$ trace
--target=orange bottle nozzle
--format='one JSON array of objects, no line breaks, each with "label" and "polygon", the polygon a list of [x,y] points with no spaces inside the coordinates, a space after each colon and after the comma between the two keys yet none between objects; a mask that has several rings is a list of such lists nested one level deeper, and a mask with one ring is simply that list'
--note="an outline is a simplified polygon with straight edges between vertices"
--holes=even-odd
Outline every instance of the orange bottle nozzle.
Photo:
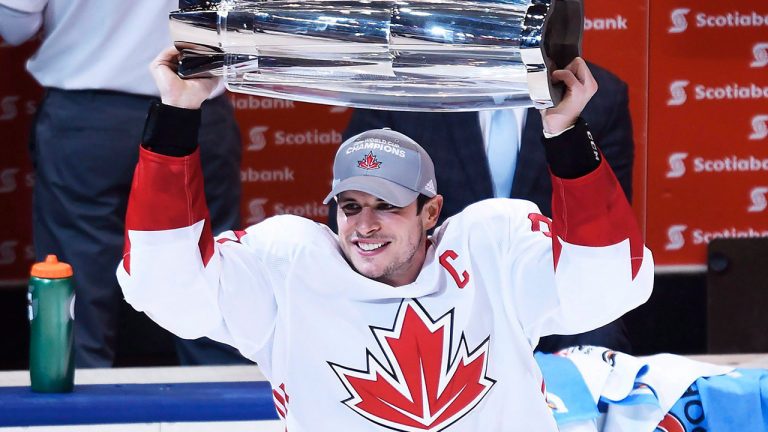
[{"label": "orange bottle nozzle", "polygon": [[51,254],[46,257],[45,262],[40,262],[33,264],[30,274],[35,277],[49,279],[58,279],[71,277],[73,273],[72,267],[68,264],[63,262],[59,262],[56,255]]}]

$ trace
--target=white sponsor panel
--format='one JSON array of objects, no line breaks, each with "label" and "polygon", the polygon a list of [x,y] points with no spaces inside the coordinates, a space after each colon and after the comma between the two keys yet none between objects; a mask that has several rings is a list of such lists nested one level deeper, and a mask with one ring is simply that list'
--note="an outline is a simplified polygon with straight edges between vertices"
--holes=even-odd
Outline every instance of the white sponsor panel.
[{"label": "white sponsor panel", "polygon": [[249,141],[246,147],[246,151],[261,151],[266,147],[267,141],[265,133],[269,128],[268,126],[257,125],[250,128],[249,133]]},{"label": "white sponsor panel", "polygon": [[748,208],[748,212],[753,213],[761,212],[765,211],[768,206],[768,200],[766,200],[766,194],[768,194],[768,187],[764,186],[759,186],[753,188],[750,192],[750,198],[751,202]]},{"label": "white sponsor panel", "polygon": [[287,100],[262,97],[230,93],[229,100],[233,107],[237,110],[280,110],[295,109],[295,102]]},{"label": "white sponsor panel", "polygon": [[252,183],[281,182],[286,183],[295,181],[295,171],[286,166],[285,167],[274,169],[266,169],[260,170],[249,167],[241,170],[241,183]]},{"label": "white sponsor panel", "polygon": [[617,30],[628,30],[628,19],[618,13],[615,17],[603,17],[585,18],[584,23],[584,30],[588,31],[592,30],[596,31]]},{"label": "white sponsor panel", "polygon": [[665,246],[665,250],[681,250],[689,241],[691,245],[696,246],[705,245],[715,239],[722,238],[768,238],[768,229],[757,229],[753,227],[740,228],[734,227],[729,227],[717,230],[707,230],[699,228],[690,228],[686,225],[671,225],[667,230],[668,241]]},{"label": "white sponsor panel", "polygon": [[7,168],[0,170],[0,193],[9,193],[14,192],[17,188],[17,183],[16,176],[20,169],[18,168]]},{"label": "white sponsor panel", "polygon": [[685,225],[673,225],[668,228],[667,233],[668,241],[665,246],[665,250],[678,250],[682,248],[685,244],[685,240],[684,233],[688,227]]},{"label": "white sponsor panel", "polygon": [[754,11],[733,11],[722,14],[710,14],[703,12],[698,12],[691,14],[691,9],[687,8],[676,8],[670,12],[670,19],[672,24],[668,29],[668,33],[683,33],[688,30],[692,21],[694,28],[743,28],[768,27],[768,14],[761,13]]},{"label": "white sponsor panel", "polygon": [[323,130],[313,129],[302,132],[289,132],[281,130],[275,131],[273,135],[273,141],[276,146],[284,146],[319,145],[340,145],[342,138],[341,133],[333,129]]},{"label": "white sponsor panel", "polygon": [[339,114],[347,112],[350,108],[349,107],[339,106],[331,106],[329,109],[329,113],[334,114]]},{"label": "white sponsor panel", "polygon": [[762,42],[756,43],[753,47],[753,53],[754,59],[750,65],[753,68],[760,68],[764,67],[768,65],[768,42]]},{"label": "white sponsor panel", "polygon": [[[768,86],[759,85],[754,83],[745,84],[735,83],[730,83],[719,86],[709,86],[701,84],[697,84],[693,85],[693,100],[698,101],[742,100],[755,100],[768,99]],[[689,100],[687,88],[691,83],[686,80],[676,80],[669,85],[670,97],[667,102],[667,106],[678,106],[683,105]]]},{"label": "white sponsor panel", "polygon": [[768,115],[760,114],[753,117],[751,121],[752,128],[752,132],[749,137],[750,140],[760,140],[765,139],[768,135]]},{"label": "white sponsor panel", "polygon": [[686,170],[685,160],[689,153],[677,152],[670,155],[668,159],[669,169],[666,174],[666,178],[680,178],[685,174]]}]

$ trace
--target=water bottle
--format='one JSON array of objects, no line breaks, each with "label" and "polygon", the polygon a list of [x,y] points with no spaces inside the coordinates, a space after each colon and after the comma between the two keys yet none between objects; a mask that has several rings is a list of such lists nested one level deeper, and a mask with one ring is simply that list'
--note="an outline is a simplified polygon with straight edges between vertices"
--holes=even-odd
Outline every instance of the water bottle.
[{"label": "water bottle", "polygon": [[55,255],[48,255],[44,261],[32,265],[28,296],[28,315],[30,323],[30,375],[32,392],[57,393],[72,392],[74,380],[73,328],[75,295],[72,280],[72,269],[70,265],[59,261]]}]

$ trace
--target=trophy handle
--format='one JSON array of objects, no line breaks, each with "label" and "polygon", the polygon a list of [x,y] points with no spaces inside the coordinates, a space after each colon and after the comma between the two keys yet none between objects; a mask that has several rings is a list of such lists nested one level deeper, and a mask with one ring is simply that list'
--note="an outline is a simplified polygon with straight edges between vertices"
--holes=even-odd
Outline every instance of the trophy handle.
[{"label": "trophy handle", "polygon": [[581,56],[584,19],[582,0],[537,0],[527,11],[521,36],[521,57],[527,68],[527,77],[532,101],[538,104],[550,100],[554,106],[561,101],[565,91],[565,84],[552,82],[551,73],[566,66],[574,59]]}]

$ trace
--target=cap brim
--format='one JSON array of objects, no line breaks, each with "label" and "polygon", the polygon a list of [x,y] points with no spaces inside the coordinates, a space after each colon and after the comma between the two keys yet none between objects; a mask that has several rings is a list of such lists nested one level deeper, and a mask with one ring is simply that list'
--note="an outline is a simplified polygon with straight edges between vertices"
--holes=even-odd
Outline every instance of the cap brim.
[{"label": "cap brim", "polygon": [[418,198],[419,192],[411,190],[385,179],[373,176],[358,176],[348,178],[338,183],[330,192],[323,202],[325,204],[331,201],[334,197],[343,192],[353,190],[368,193],[393,205],[399,207],[406,207]]}]

